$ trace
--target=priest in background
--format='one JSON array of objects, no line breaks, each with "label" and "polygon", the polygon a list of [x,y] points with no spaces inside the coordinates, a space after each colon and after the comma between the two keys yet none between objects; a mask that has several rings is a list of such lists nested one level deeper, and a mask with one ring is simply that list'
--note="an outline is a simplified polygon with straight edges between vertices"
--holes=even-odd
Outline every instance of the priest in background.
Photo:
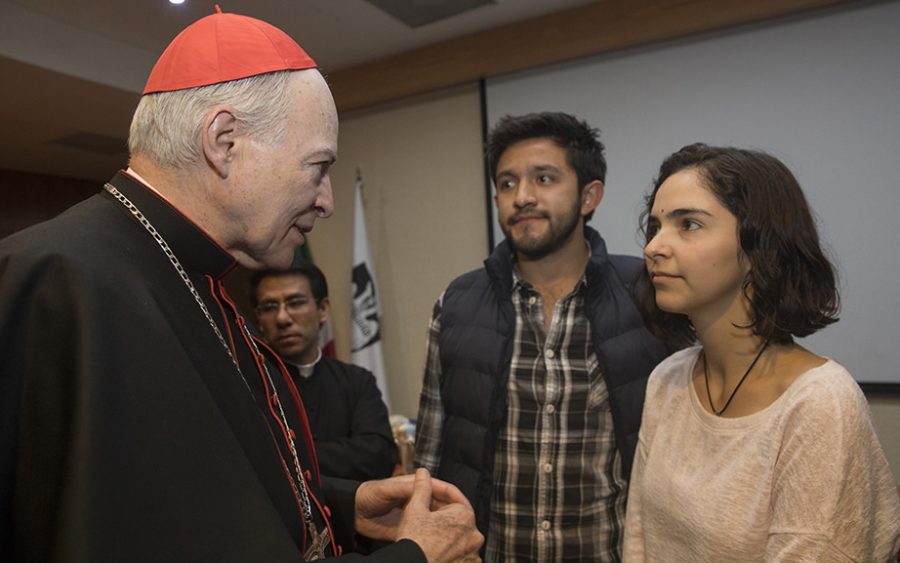
[{"label": "priest in background", "polygon": [[379,479],[391,476],[397,463],[397,450],[388,419],[388,412],[373,374],[364,368],[323,356],[320,347],[320,329],[327,320],[330,310],[327,280],[319,268],[310,262],[299,259],[287,270],[262,270],[255,273],[250,282],[249,298],[257,317],[257,325],[263,338],[284,362],[299,391],[308,415],[320,469],[323,475],[359,480]]}]

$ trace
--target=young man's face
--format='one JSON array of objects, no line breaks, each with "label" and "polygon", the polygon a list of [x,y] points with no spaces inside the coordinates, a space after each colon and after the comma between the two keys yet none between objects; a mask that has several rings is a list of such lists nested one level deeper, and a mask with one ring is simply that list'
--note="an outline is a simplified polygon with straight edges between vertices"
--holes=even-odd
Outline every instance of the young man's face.
[{"label": "young man's face", "polygon": [[307,277],[299,274],[267,277],[261,280],[257,290],[257,315],[260,332],[268,343],[284,360],[297,364],[307,364],[315,361],[318,354],[319,332],[321,324],[328,318],[328,298],[323,299],[320,305],[316,303]]},{"label": "young man's face", "polygon": [[534,258],[541,258],[557,250],[575,235],[581,236],[580,230],[576,233],[577,228],[582,225],[582,200],[580,196],[577,175],[568,163],[565,150],[549,138],[535,138],[522,141],[509,146],[502,154],[497,164],[495,201],[501,228],[516,252]]}]

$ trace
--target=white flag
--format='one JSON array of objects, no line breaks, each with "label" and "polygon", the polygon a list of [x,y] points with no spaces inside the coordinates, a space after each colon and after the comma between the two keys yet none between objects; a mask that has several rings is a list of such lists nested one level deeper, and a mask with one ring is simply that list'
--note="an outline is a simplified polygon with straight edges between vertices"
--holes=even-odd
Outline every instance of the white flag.
[{"label": "white flag", "polygon": [[362,181],[358,176],[355,188],[355,209],[352,282],[352,331],[351,362],[367,369],[373,373],[385,403],[390,411],[381,340],[380,310],[377,296],[375,275],[369,249],[361,197]]}]

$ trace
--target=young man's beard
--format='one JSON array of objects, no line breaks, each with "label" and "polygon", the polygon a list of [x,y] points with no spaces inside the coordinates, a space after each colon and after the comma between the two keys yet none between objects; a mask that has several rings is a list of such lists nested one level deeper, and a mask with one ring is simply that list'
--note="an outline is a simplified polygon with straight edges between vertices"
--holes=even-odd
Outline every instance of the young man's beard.
[{"label": "young man's beard", "polygon": [[547,227],[543,234],[536,236],[523,235],[516,241],[512,235],[512,227],[506,223],[501,223],[501,229],[515,252],[534,259],[539,259],[551,254],[563,246],[578,226],[580,217],[580,203],[576,200],[575,204],[566,214],[558,216],[555,220],[552,215],[547,218]]}]

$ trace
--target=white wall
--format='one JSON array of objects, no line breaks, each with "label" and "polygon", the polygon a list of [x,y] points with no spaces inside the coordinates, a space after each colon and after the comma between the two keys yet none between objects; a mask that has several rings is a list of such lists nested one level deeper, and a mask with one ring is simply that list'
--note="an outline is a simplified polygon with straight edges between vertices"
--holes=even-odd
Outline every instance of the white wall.
[{"label": "white wall", "polygon": [[349,360],[350,271],[355,177],[358,168],[364,181],[363,202],[381,303],[385,360],[392,411],[415,418],[423,373],[427,323],[436,299],[453,277],[479,266],[487,248],[486,216],[481,151],[480,99],[476,85],[472,85],[364,112],[340,116],[339,157],[332,176],[336,211],[330,219],[318,222],[309,240],[315,262],[322,268],[329,281],[338,357]]},{"label": "white wall", "polygon": [[897,435],[900,428],[900,396],[878,395],[868,395],[870,409],[872,413],[877,435],[878,435],[892,469],[895,481],[900,487],[900,436]]},{"label": "white wall", "polygon": [[664,157],[684,145],[695,141],[760,148],[782,158],[797,176],[819,218],[822,237],[840,270],[843,304],[842,321],[809,338],[806,345],[843,363],[862,382],[900,382],[900,293],[894,283],[900,262],[900,229],[896,228],[900,191],[900,2],[895,1],[841,10],[654,46],[489,80],[487,92],[490,121],[505,115],[547,110],[570,111],[602,129],[609,161],[606,195],[593,220],[614,253],[639,254],[636,232],[641,200]]}]

